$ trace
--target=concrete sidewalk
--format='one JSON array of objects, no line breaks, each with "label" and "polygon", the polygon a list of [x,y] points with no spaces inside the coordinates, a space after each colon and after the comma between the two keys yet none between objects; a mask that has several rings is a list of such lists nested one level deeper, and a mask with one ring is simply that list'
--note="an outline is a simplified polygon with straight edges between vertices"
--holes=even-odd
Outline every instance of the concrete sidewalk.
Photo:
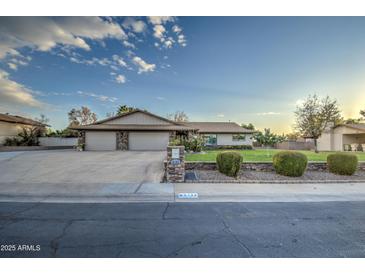
[{"label": "concrete sidewalk", "polygon": [[[310,202],[333,201],[365,201],[365,183],[309,184],[207,184],[193,184],[183,183],[177,184],[159,183],[125,183],[121,184],[117,183],[86,183],[72,184],[62,183],[42,184],[6,183],[2,183],[0,187],[0,202],[8,201],[35,202],[59,202],[102,203],[125,202]],[[197,193],[199,198],[181,198],[181,193]]]}]

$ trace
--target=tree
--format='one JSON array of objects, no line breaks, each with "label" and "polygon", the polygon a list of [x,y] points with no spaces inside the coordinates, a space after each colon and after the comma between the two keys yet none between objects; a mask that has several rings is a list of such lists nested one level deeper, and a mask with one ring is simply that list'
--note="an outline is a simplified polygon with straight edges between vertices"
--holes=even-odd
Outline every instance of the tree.
[{"label": "tree", "polygon": [[47,118],[44,114],[40,114],[40,117],[38,117],[34,118],[34,120],[44,125],[45,126],[32,126],[36,128],[32,131],[32,134],[37,132],[38,136],[42,136],[46,135],[47,131],[46,127],[45,127],[49,122],[49,118]]},{"label": "tree", "polygon": [[361,120],[365,119],[365,108],[364,110],[360,110],[360,115],[363,116],[359,119]]},{"label": "tree", "polygon": [[272,133],[270,129],[265,127],[264,132],[257,132],[253,137],[259,144],[266,147],[276,145],[274,144],[280,143],[286,140],[286,137],[283,135],[279,135]]},{"label": "tree", "polygon": [[292,132],[285,135],[285,136],[287,140],[292,141],[296,141],[301,137],[300,133],[296,132]]},{"label": "tree", "polygon": [[357,124],[361,122],[363,120],[360,118],[348,118],[343,120],[342,119],[341,124]]},{"label": "tree", "polygon": [[131,107],[126,105],[120,105],[117,110],[117,115],[119,115],[131,112],[132,111],[136,110],[136,108],[135,107]]},{"label": "tree", "polygon": [[317,141],[320,136],[325,129],[332,123],[334,125],[342,119],[338,105],[336,100],[332,99],[328,96],[320,100],[317,95],[310,95],[302,105],[298,106],[295,112],[295,116],[296,120],[295,128],[300,132],[302,136],[306,137],[313,138],[315,147],[315,152],[318,152],[317,145]]},{"label": "tree", "polygon": [[82,106],[81,109],[77,109],[73,108],[68,114],[69,124],[69,126],[88,125],[87,124],[95,123],[97,121],[97,117],[96,114],[91,111],[88,107]]},{"label": "tree", "polygon": [[187,114],[183,111],[176,111],[175,113],[169,114],[167,116],[168,119],[171,120],[175,121],[176,122],[187,122],[189,119]]},{"label": "tree", "polygon": [[44,114],[40,114],[40,117],[36,117],[34,120],[45,125],[47,125],[50,120],[49,121],[49,117],[48,119]]},{"label": "tree", "polygon": [[245,129],[251,130],[255,130],[255,126],[251,123],[247,124],[241,124],[241,127]]}]

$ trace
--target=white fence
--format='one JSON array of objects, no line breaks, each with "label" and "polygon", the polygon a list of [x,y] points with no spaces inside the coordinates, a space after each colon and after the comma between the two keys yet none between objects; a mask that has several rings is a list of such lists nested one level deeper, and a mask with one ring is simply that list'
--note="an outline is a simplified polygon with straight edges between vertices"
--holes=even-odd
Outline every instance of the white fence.
[{"label": "white fence", "polygon": [[39,137],[39,145],[42,146],[76,146],[78,138],[71,138],[53,137]]}]

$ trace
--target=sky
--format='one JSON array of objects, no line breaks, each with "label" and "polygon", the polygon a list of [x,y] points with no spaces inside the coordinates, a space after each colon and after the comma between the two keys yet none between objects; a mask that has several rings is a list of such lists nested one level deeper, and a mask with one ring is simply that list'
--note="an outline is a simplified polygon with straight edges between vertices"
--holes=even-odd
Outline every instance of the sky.
[{"label": "sky", "polygon": [[293,130],[295,108],[310,94],[316,94],[337,99],[344,117],[358,118],[360,109],[365,109],[365,17],[180,17],[159,16],[147,17],[0,17],[0,112],[26,116],[32,118],[45,114],[50,119],[49,124],[55,129],[65,128],[68,124],[67,114],[70,109],[88,106],[101,120],[109,113],[115,112],[118,106],[124,104],[140,108],[162,116],[179,111],[184,111],[191,121],[231,121],[239,123],[252,123],[259,129],[268,128],[277,133],[287,133]]}]

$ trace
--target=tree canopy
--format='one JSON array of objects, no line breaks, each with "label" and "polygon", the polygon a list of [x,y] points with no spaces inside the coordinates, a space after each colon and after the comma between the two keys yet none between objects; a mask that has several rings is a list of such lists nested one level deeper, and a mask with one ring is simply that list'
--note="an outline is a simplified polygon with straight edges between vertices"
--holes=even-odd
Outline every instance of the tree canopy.
[{"label": "tree canopy", "polygon": [[296,124],[295,125],[296,130],[304,137],[314,138],[314,141],[316,150],[317,152],[317,140],[321,135],[326,128],[332,123],[334,125],[342,120],[339,107],[336,100],[332,99],[328,96],[321,99],[316,95],[310,95],[301,105],[297,106],[295,113]]},{"label": "tree canopy", "polygon": [[74,109],[76,108],[71,109],[68,113],[69,125],[72,126],[85,125],[89,124],[94,123],[97,121],[97,115],[91,111],[88,107],[83,106],[79,109]]},{"label": "tree canopy", "polygon": [[255,126],[251,123],[247,124],[241,124],[241,127],[249,130],[255,130]]},{"label": "tree canopy", "polygon": [[176,122],[187,122],[189,119],[187,114],[183,111],[176,111],[175,113],[169,114],[167,116],[168,119],[171,120],[175,121]]}]

